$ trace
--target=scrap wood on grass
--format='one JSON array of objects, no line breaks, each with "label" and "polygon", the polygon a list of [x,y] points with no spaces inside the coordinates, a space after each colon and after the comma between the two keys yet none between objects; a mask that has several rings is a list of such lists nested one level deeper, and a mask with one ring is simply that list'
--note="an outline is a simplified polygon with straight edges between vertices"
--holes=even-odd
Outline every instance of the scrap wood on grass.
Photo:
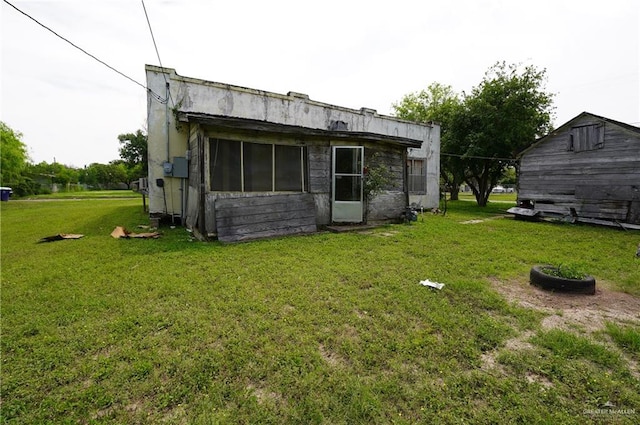
[{"label": "scrap wood on grass", "polygon": [[79,239],[83,237],[85,235],[79,234],[68,234],[60,233],[60,234],[44,237],[42,238],[38,241],[39,243],[56,241],[70,239]]},{"label": "scrap wood on grass", "polygon": [[112,237],[117,239],[122,238],[159,238],[161,234],[157,232],[135,233],[131,232],[125,228],[121,226],[117,226],[111,233]]}]

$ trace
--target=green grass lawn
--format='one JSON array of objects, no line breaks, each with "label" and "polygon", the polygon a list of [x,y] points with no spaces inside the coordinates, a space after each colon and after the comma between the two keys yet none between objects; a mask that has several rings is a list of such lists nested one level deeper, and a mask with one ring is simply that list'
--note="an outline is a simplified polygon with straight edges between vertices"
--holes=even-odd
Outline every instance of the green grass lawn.
[{"label": "green grass lawn", "polygon": [[[609,422],[635,424],[640,420],[640,383],[636,369],[640,358],[640,326],[637,321],[609,322],[601,332],[590,334],[581,329],[543,329],[541,323],[547,313],[518,306],[497,293],[491,281],[525,283],[532,264],[564,262],[592,274],[604,288],[640,296],[640,262],[634,256],[640,233],[607,228],[524,222],[502,217],[506,204],[493,203],[482,209],[467,201],[450,202],[447,216],[426,214],[410,225],[389,225],[364,233],[322,233],[230,245],[193,241],[186,229],[163,227],[161,239],[115,240],[109,234],[118,225],[132,229],[149,222],[139,199],[88,199],[73,201],[13,201],[1,203],[1,313],[1,424],[59,423],[312,424],[515,423],[583,424]],[[37,244],[38,239],[59,233],[84,233],[83,239]],[[439,292],[417,284],[425,278],[446,284]],[[524,349],[508,349],[508,340],[526,335]],[[608,403],[624,412],[589,414]],[[497,365],[487,369],[483,360],[488,353],[494,353]]]},{"label": "green grass lawn", "polygon": [[[517,197],[517,193],[491,193],[489,197],[489,201],[492,201],[498,203],[506,203],[511,202],[515,205]],[[459,192],[459,200],[472,201],[476,202],[475,196],[470,192]]]},{"label": "green grass lawn", "polygon": [[[80,191],[59,192],[47,194],[35,195],[31,195],[24,198],[21,200],[42,199],[87,199],[110,198],[141,198],[141,194],[140,194],[131,190],[86,190]],[[11,198],[12,201],[15,198]]]}]

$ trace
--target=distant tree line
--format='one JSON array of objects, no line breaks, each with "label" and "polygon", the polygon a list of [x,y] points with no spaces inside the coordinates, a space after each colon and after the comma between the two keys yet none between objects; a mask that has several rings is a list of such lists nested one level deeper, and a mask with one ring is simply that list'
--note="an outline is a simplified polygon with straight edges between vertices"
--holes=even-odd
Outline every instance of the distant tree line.
[{"label": "distant tree line", "polygon": [[140,178],[147,176],[148,169],[147,160],[147,137],[140,129],[133,133],[122,134],[117,137],[120,143],[120,159],[113,160],[106,164],[96,163],[80,168],[65,165],[55,162],[51,163],[43,162],[35,164],[30,161],[27,151],[27,147],[22,141],[22,134],[12,129],[0,120],[0,134],[1,138],[0,155],[0,186],[11,187],[15,196],[23,196],[50,193],[54,187],[61,191],[92,190],[115,189],[125,187],[130,189],[132,184]]}]

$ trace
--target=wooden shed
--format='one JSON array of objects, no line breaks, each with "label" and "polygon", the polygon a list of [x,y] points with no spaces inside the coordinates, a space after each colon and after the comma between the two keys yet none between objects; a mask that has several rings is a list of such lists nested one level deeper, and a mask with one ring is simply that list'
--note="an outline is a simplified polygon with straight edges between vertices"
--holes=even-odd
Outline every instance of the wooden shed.
[{"label": "wooden shed", "polygon": [[640,223],[640,128],[590,113],[583,112],[536,142],[520,154],[518,193],[518,207],[509,211],[516,214],[564,217],[577,221],[637,228]]},{"label": "wooden shed", "polygon": [[[435,124],[419,124],[380,114],[371,108],[352,109],[314,101],[304,94],[289,91],[286,95],[180,76],[172,69],[147,65],[148,106],[149,210],[151,216],[176,219],[205,238],[214,238],[224,241],[238,241],[282,235],[313,232],[324,226],[337,223],[362,223],[366,216],[372,222],[399,220],[409,202],[408,149],[416,149],[424,154],[422,201],[426,208],[437,206],[439,198],[439,126]],[[368,168],[385,166],[393,177],[382,193],[368,203],[364,196],[363,187]]]}]

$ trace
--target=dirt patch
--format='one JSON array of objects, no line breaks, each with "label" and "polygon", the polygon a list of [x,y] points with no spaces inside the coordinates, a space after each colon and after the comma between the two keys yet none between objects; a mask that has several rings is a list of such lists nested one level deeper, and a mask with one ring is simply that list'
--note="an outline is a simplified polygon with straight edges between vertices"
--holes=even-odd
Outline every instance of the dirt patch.
[{"label": "dirt patch", "polygon": [[[624,293],[611,290],[606,282],[602,283],[598,282],[595,295],[564,293],[546,291],[530,284],[526,279],[503,281],[496,279],[491,279],[491,285],[509,301],[523,307],[543,312],[549,315],[542,320],[541,326],[544,330],[557,329],[584,334],[588,336],[604,330],[607,322],[640,325],[640,298]],[[533,336],[533,332],[525,332],[507,341],[503,349],[510,350],[529,350],[535,348],[527,341]],[[501,369],[496,361],[499,349],[483,354],[481,361],[483,369]],[[632,374],[640,378],[638,364],[623,353],[611,342],[606,345],[619,352],[626,359]],[[545,387],[552,386],[551,382],[540,376],[531,374],[526,377],[529,382],[536,382]]]},{"label": "dirt patch", "polygon": [[607,283],[598,283],[595,295],[590,295],[554,292],[544,290],[530,284],[525,280],[501,281],[494,278],[491,283],[508,301],[513,302],[523,307],[535,309],[550,314],[542,322],[543,329],[574,329],[578,328],[591,333],[604,329],[605,322],[628,323],[635,323],[640,324],[640,298],[625,293],[609,290]]},{"label": "dirt patch", "polygon": [[329,365],[334,367],[344,365],[345,361],[340,355],[328,349],[322,344],[320,344],[319,349],[320,354],[323,360]]},{"label": "dirt patch", "polygon": [[487,221],[505,218],[509,218],[511,216],[504,215],[500,215],[498,216],[490,217],[483,219],[474,219],[460,222],[460,224],[475,224],[482,223]]},{"label": "dirt patch", "polygon": [[255,396],[258,403],[262,405],[267,404],[280,404],[284,401],[281,395],[275,392],[271,391],[265,387],[264,383],[260,383],[256,385],[252,384],[247,385],[247,390],[251,392]]},{"label": "dirt patch", "polygon": [[543,376],[529,371],[530,372],[527,372],[525,376],[526,380],[530,383],[536,383],[540,385],[545,388],[550,388],[554,385],[553,384],[549,379]]}]

